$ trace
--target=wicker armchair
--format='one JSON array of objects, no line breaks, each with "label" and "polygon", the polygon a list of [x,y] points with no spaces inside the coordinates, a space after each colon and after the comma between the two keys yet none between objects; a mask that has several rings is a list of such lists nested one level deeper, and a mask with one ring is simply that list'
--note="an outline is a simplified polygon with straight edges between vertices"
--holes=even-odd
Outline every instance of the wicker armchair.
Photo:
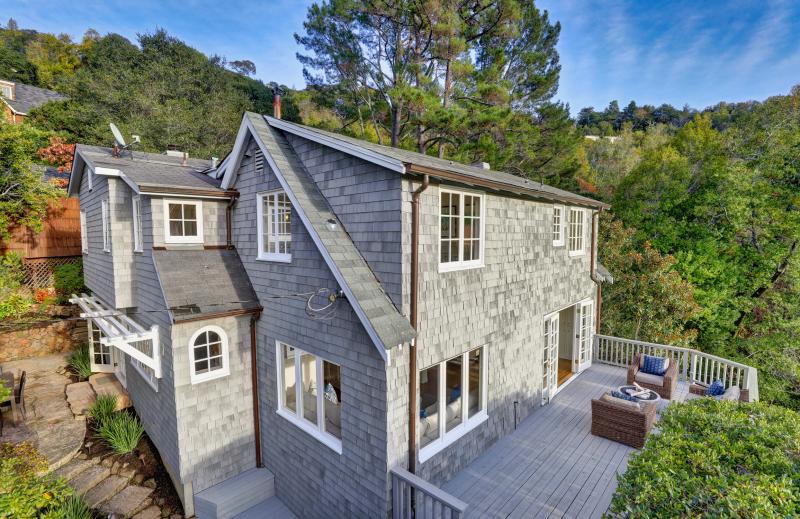
[{"label": "wicker armchair", "polygon": [[655,421],[656,417],[657,406],[648,404],[642,405],[640,410],[638,410],[601,399],[593,399],[591,403],[592,413],[591,434],[603,437],[637,448],[642,448]]},{"label": "wicker armchair", "polygon": [[668,367],[663,377],[663,385],[659,385],[645,382],[640,380],[636,380],[636,376],[639,372],[640,360],[642,354],[637,354],[634,357],[628,369],[627,378],[627,384],[633,384],[635,382],[642,387],[653,390],[665,399],[671,400],[676,388],[678,376],[677,369],[677,362],[673,359],[671,359]]}]

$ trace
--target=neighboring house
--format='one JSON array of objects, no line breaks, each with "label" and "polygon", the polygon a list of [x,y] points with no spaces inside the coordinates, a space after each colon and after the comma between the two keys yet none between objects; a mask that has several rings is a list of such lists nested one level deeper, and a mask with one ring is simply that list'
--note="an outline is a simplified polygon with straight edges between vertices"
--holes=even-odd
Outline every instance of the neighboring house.
[{"label": "neighboring house", "polygon": [[30,111],[50,101],[58,101],[67,99],[65,96],[53,91],[21,83],[0,79],[0,100],[3,102],[5,117],[7,121],[13,124],[21,124],[28,115]]},{"label": "neighboring house", "polygon": [[434,484],[441,484],[550,399],[573,376],[589,366],[601,274],[596,269],[597,216],[603,203],[523,178],[357,140],[249,112],[244,116],[232,153],[220,164],[138,152],[115,157],[111,149],[77,146],[69,193],[81,198],[86,282],[94,295],[78,298],[93,331],[94,369],[117,372],[171,474],[189,515],[227,517],[275,493],[299,517],[386,517],[392,509],[391,468],[407,467]]}]

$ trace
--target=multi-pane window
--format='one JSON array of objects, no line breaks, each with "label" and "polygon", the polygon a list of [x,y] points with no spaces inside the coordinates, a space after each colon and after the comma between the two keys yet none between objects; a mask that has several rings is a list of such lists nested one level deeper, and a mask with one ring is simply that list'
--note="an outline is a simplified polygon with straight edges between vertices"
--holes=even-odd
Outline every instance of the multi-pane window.
[{"label": "multi-pane window", "polygon": [[191,383],[196,383],[221,377],[229,374],[227,336],[223,330],[216,326],[209,326],[196,331],[190,341]]},{"label": "multi-pane window", "polygon": [[112,359],[111,346],[101,344],[103,333],[99,327],[95,325],[93,321],[91,319],[87,320],[90,346],[91,347],[92,361],[94,365],[106,366],[112,364]]},{"label": "multi-pane window", "polygon": [[257,198],[258,202],[258,258],[263,260],[284,261],[291,261],[291,202],[284,191],[259,194]]},{"label": "multi-pane window", "polygon": [[483,195],[442,190],[440,196],[440,268],[444,270],[463,267],[480,266],[482,262],[483,219],[482,215]]},{"label": "multi-pane window", "polygon": [[341,370],[340,366],[309,353],[278,342],[276,348],[278,372],[279,414],[286,418],[336,451],[341,452],[341,403],[342,399]]},{"label": "multi-pane window", "polygon": [[134,196],[132,200],[132,218],[133,224],[134,246],[134,251],[141,252],[143,246],[142,231],[141,208],[140,196]]},{"label": "multi-pane window", "polygon": [[573,256],[584,254],[584,210],[580,209],[570,208],[569,213],[568,232],[568,246],[569,254]]},{"label": "multi-pane window", "polygon": [[110,223],[109,205],[107,200],[103,200],[101,203],[102,231],[103,235],[103,250],[106,252],[110,252],[111,248]]},{"label": "multi-pane window", "polygon": [[165,241],[168,243],[202,243],[203,239],[202,201],[186,201],[164,200],[165,214]]},{"label": "multi-pane window", "polygon": [[556,204],[553,208],[552,230],[553,236],[553,246],[560,246],[564,245],[564,224],[563,219],[564,207]]},{"label": "multi-pane window", "polygon": [[86,216],[85,211],[81,210],[80,213],[80,221],[81,243],[81,248],[83,253],[88,253],[88,236],[87,231]]},{"label": "multi-pane window", "polygon": [[5,83],[0,83],[0,96],[13,100],[14,90],[13,84]]},{"label": "multi-pane window", "polygon": [[419,371],[419,420],[417,429],[419,436],[420,456],[422,462],[481,423],[486,418],[487,378],[487,369],[484,348],[478,348]]}]

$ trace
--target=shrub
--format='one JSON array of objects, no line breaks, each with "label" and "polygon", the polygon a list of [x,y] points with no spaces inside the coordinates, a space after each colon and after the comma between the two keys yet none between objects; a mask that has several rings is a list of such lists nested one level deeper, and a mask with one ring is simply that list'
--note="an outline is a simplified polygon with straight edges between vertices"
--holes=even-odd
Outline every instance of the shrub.
[{"label": "shrub", "polygon": [[59,509],[52,515],[57,519],[92,519],[92,514],[91,510],[81,497],[73,494],[64,501]]},{"label": "shrub", "polygon": [[0,379],[0,402],[4,402],[8,399],[12,392],[11,388],[10,388],[6,386],[6,382],[4,380]]},{"label": "shrub", "polygon": [[58,517],[64,503],[70,498],[72,491],[63,479],[57,479],[51,476],[37,476],[47,469],[47,463],[30,443],[24,442],[16,445],[8,443],[0,444],[0,517],[17,518],[23,519],[43,517]]},{"label": "shrub", "polygon": [[91,374],[91,361],[89,347],[86,343],[70,354],[68,361],[69,366],[71,371],[82,380],[88,379]]},{"label": "shrub", "polygon": [[33,301],[29,296],[22,292],[12,292],[4,298],[0,299],[0,319],[11,319],[18,318],[29,312],[33,305]]},{"label": "shrub", "polygon": [[125,412],[115,413],[102,423],[98,431],[100,437],[106,441],[117,454],[126,454],[132,452],[136,447],[144,431],[142,424],[137,417]]},{"label": "shrub", "polygon": [[81,263],[75,264],[67,264],[57,267],[54,271],[54,282],[57,298],[60,303],[66,302],[72,294],[79,294],[86,291]]},{"label": "shrub", "polygon": [[89,409],[88,414],[95,422],[98,428],[115,414],[118,400],[117,395],[111,394],[100,394],[97,398],[93,405]]},{"label": "shrub", "polygon": [[611,515],[632,518],[661,517],[798,517],[800,511],[800,414],[785,408],[764,403],[743,404],[715,400],[708,398],[668,406],[659,423],[660,432],[652,435],[642,451],[631,458],[626,472],[619,477],[619,485],[610,509]]},{"label": "shrub", "polygon": [[14,252],[10,252],[0,257],[0,296],[5,292],[15,291],[24,281],[25,271],[22,256],[18,253]]}]

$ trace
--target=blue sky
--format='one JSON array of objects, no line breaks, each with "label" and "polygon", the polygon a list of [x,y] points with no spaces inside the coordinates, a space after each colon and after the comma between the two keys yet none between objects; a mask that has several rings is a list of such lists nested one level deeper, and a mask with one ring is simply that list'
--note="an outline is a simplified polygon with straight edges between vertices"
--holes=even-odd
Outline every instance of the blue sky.
[{"label": "blue sky", "polygon": [[[733,101],[759,99],[786,92],[800,80],[800,2],[780,1],[707,0],[697,1],[612,0],[593,2],[586,0],[539,0],[538,5],[563,24],[559,48],[562,72],[557,98],[570,103],[573,114],[583,106],[604,107],[614,98],[623,106],[633,98],[637,103],[690,105],[699,109],[722,100]],[[59,0],[4,0],[0,19],[15,18],[22,27],[57,33],[63,31],[78,39],[89,26],[102,33],[115,32],[134,40],[137,33],[151,32],[159,26],[205,53],[222,55],[230,59],[250,59],[256,63],[259,77],[297,87],[304,86],[302,70],[294,55],[298,50],[292,34],[301,31],[308,0],[234,1],[74,0],[66,6]]]}]

